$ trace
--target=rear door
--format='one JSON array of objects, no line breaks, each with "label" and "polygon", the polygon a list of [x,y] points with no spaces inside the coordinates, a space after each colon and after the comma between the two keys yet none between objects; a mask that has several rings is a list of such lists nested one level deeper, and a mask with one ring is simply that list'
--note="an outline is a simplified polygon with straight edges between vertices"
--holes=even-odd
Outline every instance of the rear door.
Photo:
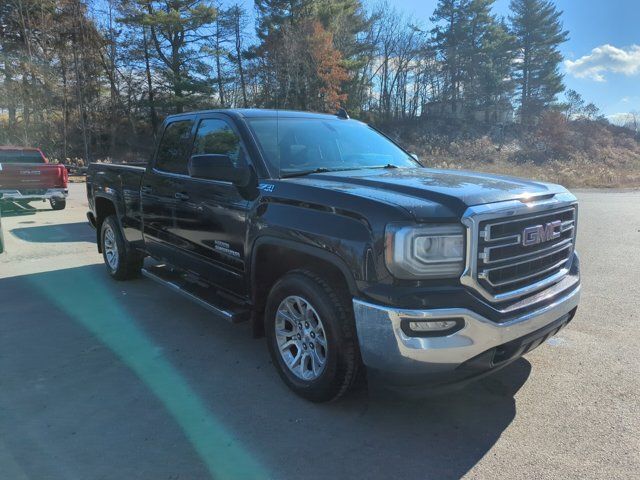
[{"label": "rear door", "polygon": [[[245,248],[247,211],[250,203],[240,196],[237,188],[230,182],[190,178],[185,191],[189,198],[188,207],[193,210],[185,217],[190,220],[184,223],[180,232],[183,237],[180,243],[186,247],[190,253],[198,258],[199,275],[211,283],[237,294],[247,293],[243,275],[245,267]],[[226,155],[237,165],[249,162],[247,151],[235,126],[225,115],[215,114],[204,114],[199,117],[191,155],[216,154]]]},{"label": "rear door", "polygon": [[187,162],[192,143],[195,116],[186,116],[172,119],[165,126],[156,153],[155,160],[149,164],[140,184],[144,240],[148,252],[154,257],[177,267],[182,267],[181,254],[183,234],[180,227],[189,221],[187,217],[194,210],[189,207],[185,192],[188,179]]}]

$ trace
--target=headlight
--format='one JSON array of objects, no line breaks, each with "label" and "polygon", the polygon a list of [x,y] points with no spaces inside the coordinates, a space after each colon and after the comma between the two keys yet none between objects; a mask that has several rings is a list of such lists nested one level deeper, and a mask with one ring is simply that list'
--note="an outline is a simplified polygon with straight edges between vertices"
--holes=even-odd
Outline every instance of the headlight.
[{"label": "headlight", "polygon": [[461,275],[464,265],[464,226],[457,224],[420,225],[392,225],[387,226],[385,238],[385,259],[388,270],[397,278],[404,279],[415,279],[454,277]]}]

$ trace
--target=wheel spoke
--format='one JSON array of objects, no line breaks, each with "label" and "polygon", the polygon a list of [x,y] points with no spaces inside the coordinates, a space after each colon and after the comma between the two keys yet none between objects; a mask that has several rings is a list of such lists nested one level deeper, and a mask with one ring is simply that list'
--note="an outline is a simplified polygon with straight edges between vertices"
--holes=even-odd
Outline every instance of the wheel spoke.
[{"label": "wheel spoke", "polygon": [[280,309],[277,314],[280,318],[287,322],[291,323],[294,328],[294,330],[297,330],[297,323],[295,319],[288,310],[286,311],[282,309]]},{"label": "wheel spoke", "polygon": [[317,349],[313,349],[311,355],[313,362],[314,360],[314,364],[317,364],[319,368],[320,367],[324,366],[324,359],[320,357],[319,353],[318,353]]},{"label": "wheel spoke", "polygon": [[291,349],[292,346],[296,346],[297,348],[297,344],[296,341],[292,340],[289,340],[280,346],[281,353]]},{"label": "wheel spoke", "polygon": [[293,370],[295,369],[297,365],[301,365],[302,364],[301,359],[302,361],[302,354],[300,350],[299,349],[296,355],[291,361],[289,364],[289,368]]},{"label": "wheel spoke", "polygon": [[287,310],[291,316],[293,320],[294,321],[298,321],[298,315],[295,310],[292,303],[291,302],[287,302],[285,305]]},{"label": "wheel spoke", "polygon": [[307,359],[309,358],[309,354],[305,352],[302,355],[300,366],[300,371],[302,378],[303,378],[307,379],[308,375],[306,375]]},{"label": "wheel spoke", "polygon": [[316,343],[320,345],[326,349],[327,347],[326,339],[324,337],[324,332],[322,332],[322,337],[321,335],[317,335],[315,339]]},{"label": "wheel spoke", "polygon": [[305,304],[304,306],[299,297],[295,297],[295,303],[298,308],[298,310],[300,313],[301,318],[305,319],[305,313],[307,310],[307,308]]},{"label": "wheel spoke", "polygon": [[317,374],[319,370],[322,366],[322,362],[320,362],[316,352],[315,350],[312,350],[309,356],[310,356],[311,362],[311,367],[314,375],[318,375]]}]

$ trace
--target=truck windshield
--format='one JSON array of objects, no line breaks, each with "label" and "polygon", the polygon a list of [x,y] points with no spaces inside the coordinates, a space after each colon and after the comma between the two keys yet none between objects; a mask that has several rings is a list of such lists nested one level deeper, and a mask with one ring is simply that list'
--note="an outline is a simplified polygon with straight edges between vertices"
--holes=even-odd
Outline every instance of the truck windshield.
[{"label": "truck windshield", "polygon": [[40,153],[36,150],[0,150],[0,163],[25,163],[32,164],[39,163],[37,164],[45,163],[44,159]]},{"label": "truck windshield", "polygon": [[366,125],[356,121],[346,121],[341,119],[309,118],[249,118],[248,122],[270,167],[282,177],[293,176],[304,173],[389,167],[420,167],[415,160],[385,137]]}]

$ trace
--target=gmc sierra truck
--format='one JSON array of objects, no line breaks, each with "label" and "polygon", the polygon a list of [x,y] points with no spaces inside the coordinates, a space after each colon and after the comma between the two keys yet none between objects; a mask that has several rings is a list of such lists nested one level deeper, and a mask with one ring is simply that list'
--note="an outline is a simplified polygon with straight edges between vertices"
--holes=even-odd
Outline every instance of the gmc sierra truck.
[{"label": "gmc sierra truck", "polygon": [[360,375],[392,387],[430,389],[466,383],[499,369],[540,345],[570,322],[576,311],[580,293],[579,261],[575,251],[577,199],[562,186],[495,175],[423,168],[414,157],[376,130],[340,112],[336,115],[260,110],[219,110],[169,116],[163,125],[154,157],[145,167],[92,164],[87,171],[88,219],[96,229],[98,246],[110,276],[120,281],[142,274],[186,296],[231,322],[250,321],[255,336],[265,335],[272,360],[283,381],[296,393],[313,401],[330,401],[347,392]]},{"label": "gmc sierra truck", "polygon": [[63,210],[66,206],[66,198],[68,194],[68,171],[63,165],[51,164],[40,149],[11,146],[0,146],[0,200],[22,203],[28,203],[32,201],[49,201],[53,210]]}]

